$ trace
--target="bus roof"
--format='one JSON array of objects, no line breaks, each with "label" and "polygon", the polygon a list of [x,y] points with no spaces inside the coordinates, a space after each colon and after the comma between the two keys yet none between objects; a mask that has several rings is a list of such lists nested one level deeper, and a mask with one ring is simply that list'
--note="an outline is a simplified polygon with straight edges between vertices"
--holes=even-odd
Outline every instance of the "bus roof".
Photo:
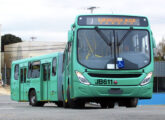
[{"label": "bus roof", "polygon": [[16,64],[25,62],[30,61],[40,60],[46,58],[57,56],[60,54],[64,54],[61,52],[57,52],[55,53],[47,54],[39,56],[28,58],[18,60],[12,61],[12,64]]}]

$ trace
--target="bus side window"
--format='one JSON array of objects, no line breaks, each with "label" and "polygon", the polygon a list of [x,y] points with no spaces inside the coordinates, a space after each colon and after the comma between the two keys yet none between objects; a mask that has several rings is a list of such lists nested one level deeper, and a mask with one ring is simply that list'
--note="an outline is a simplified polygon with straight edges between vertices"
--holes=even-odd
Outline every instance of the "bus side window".
[{"label": "bus side window", "polygon": [[53,58],[52,65],[52,76],[55,76],[56,74],[56,66],[57,62],[56,58]]},{"label": "bus side window", "polygon": [[31,72],[31,77],[34,78],[39,78],[40,76],[40,61],[37,61],[32,63]]},{"label": "bus side window", "polygon": [[18,80],[19,72],[19,65],[17,65],[19,64],[15,65],[14,74],[14,79],[17,80]]}]

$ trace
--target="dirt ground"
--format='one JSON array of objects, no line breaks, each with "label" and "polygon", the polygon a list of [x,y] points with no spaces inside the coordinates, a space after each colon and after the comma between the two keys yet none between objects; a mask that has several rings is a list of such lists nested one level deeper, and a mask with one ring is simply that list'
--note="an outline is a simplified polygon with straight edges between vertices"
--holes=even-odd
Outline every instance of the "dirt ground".
[{"label": "dirt ground", "polygon": [[0,95],[10,95],[10,86],[7,86],[7,85],[4,87],[3,88],[0,84]]}]

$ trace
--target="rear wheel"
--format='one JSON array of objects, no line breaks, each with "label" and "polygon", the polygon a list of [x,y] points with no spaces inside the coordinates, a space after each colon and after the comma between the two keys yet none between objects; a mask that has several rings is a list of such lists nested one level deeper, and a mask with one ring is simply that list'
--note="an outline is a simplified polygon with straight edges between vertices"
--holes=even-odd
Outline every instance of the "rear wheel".
[{"label": "rear wheel", "polygon": [[108,103],[106,102],[100,102],[100,104],[101,108],[105,109],[108,108]]},{"label": "rear wheel", "polygon": [[59,107],[63,107],[63,102],[61,101],[56,102],[54,103]]},{"label": "rear wheel", "polygon": [[45,103],[46,102],[38,102],[38,105],[37,106],[43,107]]},{"label": "rear wheel", "polygon": [[126,106],[126,107],[130,107],[129,108],[133,107],[137,107],[138,102],[138,98],[131,98],[127,101]]}]

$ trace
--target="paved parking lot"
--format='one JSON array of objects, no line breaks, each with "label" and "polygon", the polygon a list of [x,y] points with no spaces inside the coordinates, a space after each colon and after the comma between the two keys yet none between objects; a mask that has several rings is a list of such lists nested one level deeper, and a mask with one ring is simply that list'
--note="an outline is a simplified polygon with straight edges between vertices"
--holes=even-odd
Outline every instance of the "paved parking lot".
[{"label": "paved parking lot", "polygon": [[115,108],[113,109],[102,109],[98,106],[94,105],[89,105],[84,109],[68,109],[60,108],[56,107],[53,103],[49,104],[47,104],[43,107],[32,107],[27,104],[29,103],[19,103],[12,101],[11,101],[9,96],[0,96],[0,120],[164,120],[165,118],[165,106],[160,105],[152,106],[139,106],[136,108],[128,108],[115,106]]}]

